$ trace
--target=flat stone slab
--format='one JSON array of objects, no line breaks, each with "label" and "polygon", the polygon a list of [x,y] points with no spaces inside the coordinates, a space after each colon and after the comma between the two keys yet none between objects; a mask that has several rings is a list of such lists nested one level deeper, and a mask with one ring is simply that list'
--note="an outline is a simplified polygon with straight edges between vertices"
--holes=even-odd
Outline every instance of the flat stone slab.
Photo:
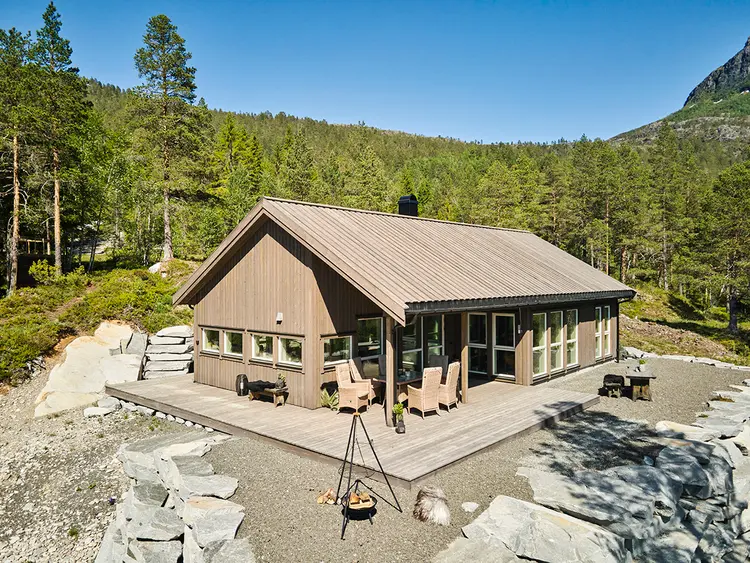
[{"label": "flat stone slab", "polygon": [[183,376],[189,373],[189,369],[185,369],[180,371],[149,371],[144,373],[144,379],[148,380],[157,379],[168,377]]},{"label": "flat stone slab", "polygon": [[195,539],[200,547],[205,547],[208,543],[224,540],[230,540],[234,539],[237,531],[245,516],[243,512],[233,512],[235,513],[215,514],[211,514],[199,519],[192,524],[192,528],[195,534]]},{"label": "flat stone slab", "polygon": [[702,499],[708,498],[711,494],[709,477],[699,462],[691,455],[681,448],[677,448],[668,446],[661,451],[656,459],[656,467],[664,472],[671,478],[683,484],[684,490],[688,495]]},{"label": "flat stone slab", "polygon": [[695,356],[685,355],[678,355],[668,354],[666,355],[662,355],[661,358],[688,362],[692,362],[695,360]]},{"label": "flat stone slab", "polygon": [[148,347],[147,353],[153,357],[153,355],[164,354],[183,354],[192,352],[193,348],[193,344],[191,340],[190,342],[184,344],[166,345],[152,345]]},{"label": "flat stone slab", "polygon": [[102,417],[112,413],[116,410],[114,407],[101,407],[97,406],[95,407],[89,407],[84,409],[83,414],[85,418],[94,417]]},{"label": "flat stone slab", "polygon": [[463,533],[468,539],[480,540],[492,545],[504,546],[520,557],[550,563],[599,563],[627,561],[629,556],[624,547],[624,540],[600,527],[538,505],[499,495],[481,515],[473,522],[463,527]]},{"label": "flat stone slab", "polygon": [[136,332],[131,335],[122,351],[125,354],[133,354],[142,357],[145,352],[147,341],[147,333],[138,333]]},{"label": "flat stone slab", "polygon": [[163,542],[178,539],[183,533],[183,523],[174,510],[165,508],[144,507],[136,507],[127,528],[128,536],[140,540],[149,540]]},{"label": "flat stone slab", "polygon": [[207,476],[215,474],[211,464],[200,457],[196,456],[175,456],[156,460],[156,464],[160,475],[165,485],[174,490],[179,488],[181,475]]},{"label": "flat stone slab", "polygon": [[129,548],[137,563],[176,563],[182,558],[182,543],[179,541],[142,541],[136,540],[130,543]]},{"label": "flat stone slab", "polygon": [[166,345],[185,344],[186,338],[181,337],[163,336],[153,336],[149,338],[149,345]]},{"label": "flat stone slab", "polygon": [[145,372],[158,371],[183,371],[187,369],[192,360],[182,361],[162,361],[158,359],[160,355],[154,355],[155,360],[147,362],[145,368]]},{"label": "flat stone slab", "polygon": [[167,327],[157,332],[156,335],[158,337],[171,337],[188,338],[192,338],[193,334],[193,330],[192,327],[185,325],[176,325],[178,326]]},{"label": "flat stone slab", "polygon": [[238,481],[236,478],[223,475],[199,476],[181,475],[179,487],[179,497],[185,500],[195,496],[212,496],[224,499],[231,497],[235,492],[238,486]]},{"label": "flat stone slab", "polygon": [[720,432],[720,438],[727,438],[736,436],[742,431],[743,427],[742,422],[737,422],[721,416],[716,415],[712,416],[697,418],[695,423],[692,425],[699,427]]},{"label": "flat stone slab", "polygon": [[690,440],[709,441],[720,437],[721,433],[717,430],[686,425],[670,421],[658,421],[655,426],[656,433],[661,436],[681,438],[685,438]]},{"label": "flat stone slab", "polygon": [[442,551],[433,559],[433,563],[512,563],[526,561],[519,558],[509,549],[503,545],[491,545],[481,540],[459,537],[450,544],[446,549]]},{"label": "flat stone slab", "polygon": [[203,555],[205,563],[255,563],[256,560],[248,539],[233,539],[233,540],[213,542],[209,543],[204,549]]},{"label": "flat stone slab", "polygon": [[181,354],[172,354],[168,353],[152,354],[147,351],[146,356],[149,361],[157,360],[158,361],[180,361],[184,362],[193,360],[193,355],[189,353]]},{"label": "flat stone slab", "polygon": [[226,514],[244,512],[244,507],[234,502],[214,497],[203,497],[197,496],[186,499],[183,514],[184,523],[191,526],[198,520],[208,517]]}]

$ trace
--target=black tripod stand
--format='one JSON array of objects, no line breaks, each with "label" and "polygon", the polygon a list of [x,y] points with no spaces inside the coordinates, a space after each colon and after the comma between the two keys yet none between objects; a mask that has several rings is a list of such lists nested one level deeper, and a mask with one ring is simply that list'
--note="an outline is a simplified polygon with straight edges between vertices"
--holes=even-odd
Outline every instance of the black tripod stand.
[{"label": "black tripod stand", "polygon": [[[353,484],[351,480],[352,476],[354,455],[355,446],[359,447],[359,443],[357,439],[357,420],[363,431],[381,473],[387,485],[394,500],[396,506],[394,506],[399,512],[403,512],[391,485],[384,471],[359,412],[355,412],[353,415],[346,451],[341,469],[341,473],[336,495],[337,501],[344,505],[341,539],[343,540],[346,528],[349,522],[350,498],[352,490],[359,491],[360,485],[366,488],[375,496],[377,496],[374,490],[357,477]],[[349,465],[347,487],[343,496],[339,495],[347,463]],[[367,514],[372,524],[372,505]]]}]

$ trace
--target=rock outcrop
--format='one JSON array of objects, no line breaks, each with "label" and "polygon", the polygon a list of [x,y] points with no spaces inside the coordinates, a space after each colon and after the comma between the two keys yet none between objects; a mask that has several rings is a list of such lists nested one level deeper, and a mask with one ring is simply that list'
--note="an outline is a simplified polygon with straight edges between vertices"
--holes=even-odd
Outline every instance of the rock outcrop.
[{"label": "rock outcrop", "polygon": [[750,37],[744,47],[735,55],[725,63],[713,71],[697,86],[689,94],[684,105],[686,106],[703,96],[724,92],[740,92],[750,90]]}]

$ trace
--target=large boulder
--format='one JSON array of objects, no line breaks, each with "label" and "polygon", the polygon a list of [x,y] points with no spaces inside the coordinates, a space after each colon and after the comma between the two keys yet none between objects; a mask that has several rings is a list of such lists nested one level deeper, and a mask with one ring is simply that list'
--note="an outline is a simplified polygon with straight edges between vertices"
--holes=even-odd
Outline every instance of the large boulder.
[{"label": "large boulder", "polygon": [[683,484],[684,490],[687,495],[703,499],[711,496],[709,477],[699,462],[691,455],[682,448],[669,446],[661,450],[656,460],[656,467],[661,470],[671,478]]},{"label": "large boulder", "polygon": [[517,473],[527,477],[534,494],[534,501],[547,507],[598,525],[624,538],[641,538],[655,536],[661,529],[661,519],[656,513],[656,503],[652,496],[644,495],[643,490],[628,483],[615,475],[591,471],[577,473],[574,479],[569,479],[558,474],[522,467]]},{"label": "large boulder", "polygon": [[463,534],[470,539],[483,541],[491,545],[509,549],[519,557],[549,563],[601,563],[630,561],[630,556],[625,548],[623,539],[600,527],[544,507],[505,496],[498,496],[476,520],[463,527]]},{"label": "large boulder", "polygon": [[122,338],[129,338],[133,331],[127,326],[115,323],[103,322],[92,336],[84,336],[77,338],[68,344],[61,357],[61,361],[51,369],[48,382],[38,397],[34,416],[43,416],[70,409],[88,405],[96,401],[102,395],[106,383],[119,383],[137,380],[142,356],[135,354],[110,355],[110,348],[119,347]]}]

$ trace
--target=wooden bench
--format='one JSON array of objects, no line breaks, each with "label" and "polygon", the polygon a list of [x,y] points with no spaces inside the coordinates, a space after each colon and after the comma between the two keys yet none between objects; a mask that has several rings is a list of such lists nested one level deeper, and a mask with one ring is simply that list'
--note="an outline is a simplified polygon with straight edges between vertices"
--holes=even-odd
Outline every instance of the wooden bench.
[{"label": "wooden bench", "polygon": [[274,388],[270,388],[260,391],[249,391],[249,401],[258,400],[263,396],[270,397],[273,401],[275,406],[284,406],[285,404],[286,396],[288,392],[288,386],[280,389]]}]

